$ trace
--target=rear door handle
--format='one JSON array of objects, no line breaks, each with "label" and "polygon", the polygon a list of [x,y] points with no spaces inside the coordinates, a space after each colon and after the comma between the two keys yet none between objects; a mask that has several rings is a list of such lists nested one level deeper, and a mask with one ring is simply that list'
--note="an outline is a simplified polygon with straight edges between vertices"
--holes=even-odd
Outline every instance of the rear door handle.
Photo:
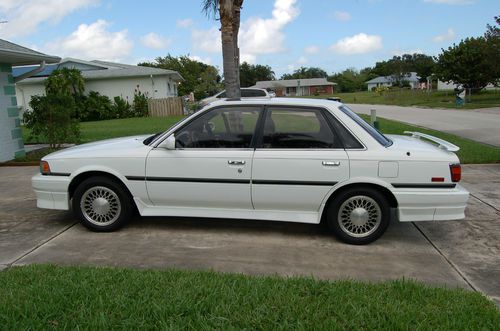
[{"label": "rear door handle", "polygon": [[323,166],[330,167],[335,167],[340,166],[340,162],[338,161],[323,161],[322,164]]},{"label": "rear door handle", "polygon": [[242,160],[228,160],[228,164],[231,165],[245,165],[246,162]]}]

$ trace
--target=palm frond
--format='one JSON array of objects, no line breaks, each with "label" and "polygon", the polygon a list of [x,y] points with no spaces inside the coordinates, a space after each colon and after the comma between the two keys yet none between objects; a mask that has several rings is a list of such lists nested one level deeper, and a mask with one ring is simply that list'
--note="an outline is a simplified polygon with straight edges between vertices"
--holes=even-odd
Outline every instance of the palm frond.
[{"label": "palm frond", "polygon": [[215,19],[217,15],[219,4],[219,0],[203,0],[202,3],[202,10],[207,16]]}]

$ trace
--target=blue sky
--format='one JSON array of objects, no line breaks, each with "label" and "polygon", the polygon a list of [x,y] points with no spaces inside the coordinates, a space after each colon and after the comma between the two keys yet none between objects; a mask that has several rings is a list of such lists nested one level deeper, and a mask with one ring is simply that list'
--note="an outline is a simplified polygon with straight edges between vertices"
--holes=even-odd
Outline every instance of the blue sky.
[{"label": "blue sky", "polygon": [[[242,59],[254,63],[270,65],[279,76],[301,66],[318,66],[330,73],[352,67],[360,69],[398,54],[413,52],[437,55],[441,50],[466,37],[483,35],[487,23],[493,24],[493,17],[500,14],[500,1],[488,0],[399,0],[244,0],[240,41]],[[150,60],[168,53],[176,56],[188,54],[194,58],[220,67],[222,62],[218,22],[206,17],[201,11],[201,0],[165,1],[73,0],[0,0],[0,20],[8,22],[0,25],[0,37],[43,52],[63,57],[67,56],[90,60],[99,59],[135,63]]]}]

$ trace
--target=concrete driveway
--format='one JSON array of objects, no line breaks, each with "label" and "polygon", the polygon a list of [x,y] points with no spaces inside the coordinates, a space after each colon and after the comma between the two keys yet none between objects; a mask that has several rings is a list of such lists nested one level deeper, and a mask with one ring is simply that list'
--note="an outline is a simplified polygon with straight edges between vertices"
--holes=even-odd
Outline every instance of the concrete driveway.
[{"label": "concrete driveway", "polygon": [[453,134],[473,140],[495,146],[500,147],[500,107],[471,110],[436,109],[382,105],[351,104],[347,105],[356,112],[364,114],[370,114],[370,109],[377,109],[377,116],[404,122]]},{"label": "concrete driveway", "polygon": [[330,279],[348,278],[373,281],[401,278],[413,278],[430,284],[479,290],[500,302],[500,165],[480,166],[464,166],[464,184],[472,193],[465,221],[410,223],[393,223],[382,239],[368,246],[351,246],[339,242],[321,226],[299,224],[236,220],[210,220],[171,218],[139,218],[123,229],[114,233],[92,233],[80,226],[69,212],[37,209],[35,198],[30,186],[30,177],[39,170],[35,167],[0,167],[0,269],[15,265],[35,263],[54,263],[64,265],[77,265],[125,266],[143,268],[161,268],[212,269],[224,272],[240,272],[250,274],[309,275],[319,278]]}]

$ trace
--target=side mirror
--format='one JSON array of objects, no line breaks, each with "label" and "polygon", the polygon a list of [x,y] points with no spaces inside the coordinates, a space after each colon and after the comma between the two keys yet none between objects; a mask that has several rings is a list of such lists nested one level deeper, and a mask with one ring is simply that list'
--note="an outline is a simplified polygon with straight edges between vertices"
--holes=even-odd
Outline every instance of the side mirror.
[{"label": "side mirror", "polygon": [[175,138],[174,134],[172,134],[166,138],[158,147],[164,148],[168,150],[174,150],[176,149]]}]

